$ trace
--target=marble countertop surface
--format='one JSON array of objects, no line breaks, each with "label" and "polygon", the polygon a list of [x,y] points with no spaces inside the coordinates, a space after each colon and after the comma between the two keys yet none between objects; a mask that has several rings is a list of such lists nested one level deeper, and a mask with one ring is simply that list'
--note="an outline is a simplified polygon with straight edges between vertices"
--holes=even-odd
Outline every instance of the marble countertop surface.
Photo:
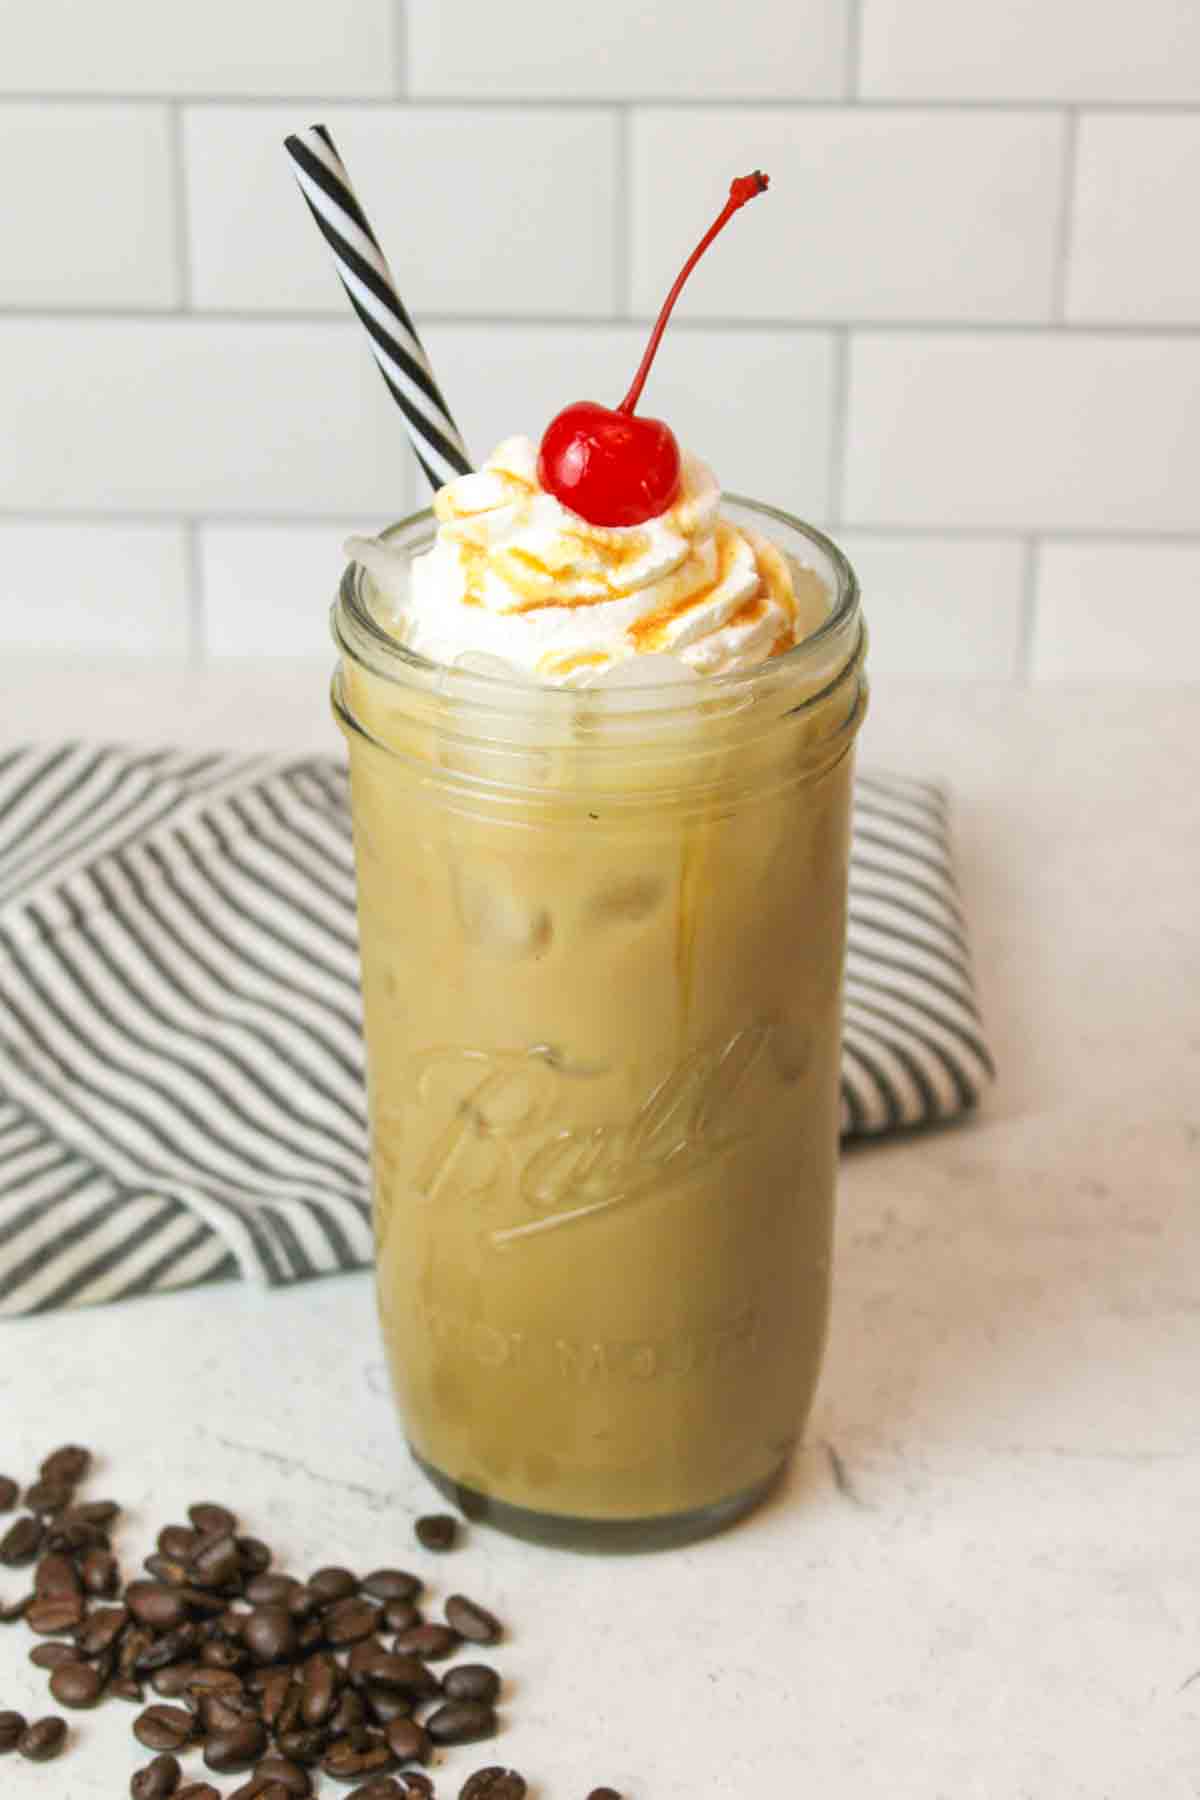
[{"label": "marble countertop surface", "polygon": [[[907,683],[879,687],[864,735],[862,762],[947,778],[955,798],[962,881],[1000,1082],[969,1125],[848,1154],[843,1165],[833,1333],[807,1446],[771,1503],[723,1538],[655,1557],[600,1559],[536,1549],[477,1528],[451,1560],[412,1554],[412,1522],[435,1498],[406,1457],[392,1412],[365,1274],[271,1294],[228,1283],[157,1300],[0,1324],[0,1468],[21,1477],[54,1444],[75,1438],[105,1453],[92,1493],[111,1492],[131,1509],[117,1541],[130,1567],[156,1530],[198,1497],[227,1501],[295,1567],[421,1563],[441,1593],[459,1587],[513,1622],[498,1661],[509,1682],[502,1738],[448,1754],[437,1790],[452,1800],[470,1769],[497,1760],[526,1772],[532,1800],[580,1800],[599,1782],[642,1800],[1195,1800],[1200,1777],[1200,689],[1038,688]],[[247,746],[334,748],[322,670],[312,664],[188,669],[51,665],[8,663],[0,740],[80,736]],[[72,1715],[74,1752],[42,1768],[8,1757],[0,1767],[3,1800],[115,1800],[144,1756],[130,1736],[128,1707]],[[0,1632],[0,1703],[39,1715],[51,1709],[22,1628]],[[3,1570],[0,1599],[20,1591],[20,1574]]]}]

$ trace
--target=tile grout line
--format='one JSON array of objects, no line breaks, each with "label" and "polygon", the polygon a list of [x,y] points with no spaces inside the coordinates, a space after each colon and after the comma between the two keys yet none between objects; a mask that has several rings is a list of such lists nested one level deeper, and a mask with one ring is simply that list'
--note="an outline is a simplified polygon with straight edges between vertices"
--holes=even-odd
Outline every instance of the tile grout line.
[{"label": "tile grout line", "polygon": [[1038,601],[1037,590],[1040,572],[1041,541],[1037,535],[1031,535],[1025,540],[1024,549],[1020,619],[1020,629],[1014,678],[1018,685],[1026,687],[1031,686],[1034,637]]},{"label": "tile grout line", "polygon": [[179,286],[179,297],[173,310],[176,315],[190,314],[192,308],[193,284],[190,245],[190,223],[186,173],[186,152],[182,103],[172,102],[168,108],[168,129],[171,147],[172,189],[174,220],[174,251],[176,275]]},{"label": "tile grout line", "polygon": [[1062,183],[1056,229],[1051,314],[1053,322],[1061,327],[1066,324],[1066,311],[1075,215],[1075,192],[1078,162],[1078,145],[1080,126],[1080,108],[1071,106],[1065,114]]},{"label": "tile grout line", "polygon": [[835,335],[831,387],[831,408],[829,454],[827,477],[828,490],[825,514],[830,525],[840,527],[843,515],[849,403],[851,346],[849,329],[843,329]]},{"label": "tile grout line", "polygon": [[631,172],[632,108],[626,104],[618,109],[616,115],[616,159],[614,189],[614,318],[624,321],[632,315],[632,234],[633,230]]},{"label": "tile grout line", "polygon": [[847,101],[856,102],[861,100],[863,22],[864,0],[848,0],[845,49],[846,65],[844,96]]}]

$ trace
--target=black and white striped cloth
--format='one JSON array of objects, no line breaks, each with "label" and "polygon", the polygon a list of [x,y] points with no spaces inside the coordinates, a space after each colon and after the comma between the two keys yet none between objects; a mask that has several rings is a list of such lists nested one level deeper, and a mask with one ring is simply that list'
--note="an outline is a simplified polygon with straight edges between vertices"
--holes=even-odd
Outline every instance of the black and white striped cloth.
[{"label": "black and white striped cloth", "polygon": [[[352,864],[345,769],[331,760],[70,745],[0,753],[0,1315],[107,1301],[237,1275],[277,1284],[368,1265],[371,1243]],[[843,1073],[843,1127],[853,1137],[948,1119],[972,1105],[990,1076],[948,846],[945,797],[935,786],[873,773],[857,781]]]}]

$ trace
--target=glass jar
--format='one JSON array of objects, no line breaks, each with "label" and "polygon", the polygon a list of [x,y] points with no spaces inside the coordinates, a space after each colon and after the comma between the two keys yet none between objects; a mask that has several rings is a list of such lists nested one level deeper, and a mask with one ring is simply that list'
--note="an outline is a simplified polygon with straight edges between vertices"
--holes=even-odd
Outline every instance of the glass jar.
[{"label": "glass jar", "polygon": [[[701,1536],[748,1509],[778,1475],[802,1429],[817,1381],[826,1331],[838,1117],[840,1022],[853,742],[865,708],[864,636],[854,572],[823,534],[768,507],[726,498],[724,514],[761,532],[789,556],[797,582],[821,582],[830,599],[824,624],[798,646],[746,672],[689,682],[570,691],[427,662],[396,641],[365,571],[347,569],[335,609],[335,709],[349,746],[362,960],[380,1321],[404,1426],[417,1461],[469,1514],[538,1540],[592,1547],[643,1547]],[[386,534],[410,558],[432,543],[433,516],[423,512]]]}]

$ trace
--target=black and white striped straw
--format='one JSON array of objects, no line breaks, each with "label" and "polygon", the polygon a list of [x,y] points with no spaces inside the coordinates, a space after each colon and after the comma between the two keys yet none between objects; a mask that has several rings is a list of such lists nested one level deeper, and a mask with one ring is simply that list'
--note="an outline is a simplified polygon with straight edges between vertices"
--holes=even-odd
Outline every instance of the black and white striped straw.
[{"label": "black and white striped straw", "polygon": [[471,471],[472,464],[461,435],[442,394],[413,323],[397,291],[388,263],[352,188],[351,182],[327,128],[321,123],[286,138],[285,142],[301,191],[334,256],[337,273],[368,336],[373,355],[390,392],[400,408],[416,456],[433,488]]}]

